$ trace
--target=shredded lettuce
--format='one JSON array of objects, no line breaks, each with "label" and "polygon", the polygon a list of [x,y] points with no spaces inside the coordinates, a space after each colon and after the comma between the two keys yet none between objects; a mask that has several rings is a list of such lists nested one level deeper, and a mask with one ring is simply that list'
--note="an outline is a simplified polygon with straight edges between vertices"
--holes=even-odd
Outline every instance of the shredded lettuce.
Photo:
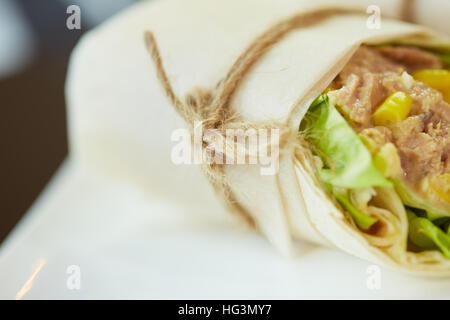
[{"label": "shredded lettuce", "polygon": [[442,225],[442,229],[446,232],[446,234],[450,236],[450,220],[448,220]]},{"label": "shredded lettuce", "polygon": [[[445,232],[431,221],[424,217],[419,216],[410,209],[406,209],[408,217],[409,225],[408,232],[410,241],[419,247],[425,249],[433,250],[434,249],[439,249],[443,253],[446,258],[450,258],[450,234]],[[449,222],[447,220],[446,224]]]},{"label": "shredded lettuce", "polygon": [[331,187],[331,191],[341,205],[349,212],[357,226],[361,229],[365,231],[369,230],[378,220],[378,219],[367,215],[359,211],[351,202],[347,193],[337,191],[337,190]]},{"label": "shredded lettuce", "polygon": [[426,217],[431,220],[436,220],[442,218],[449,217],[449,212],[442,208],[435,206],[431,203],[425,199],[419,196],[412,190],[407,186],[405,182],[397,179],[393,179],[394,185],[395,183],[395,188],[397,192],[401,198],[403,203],[408,206],[415,208],[420,209],[426,212]]},{"label": "shredded lettuce", "polygon": [[450,67],[450,54],[446,53],[437,53],[435,52],[434,54],[439,57],[446,67]]},{"label": "shredded lettuce", "polygon": [[331,185],[346,188],[363,188],[376,186],[381,187],[392,187],[392,183],[385,178],[382,173],[377,170],[373,163],[372,157],[368,149],[362,142],[356,133],[341,115],[329,100],[327,95],[323,94],[316,99],[312,104],[305,118],[300,125],[300,130],[304,132],[308,140],[317,147],[317,153],[322,159],[327,166],[319,170],[319,176],[321,180]]},{"label": "shredded lettuce", "polygon": [[354,131],[329,100],[327,95],[323,94],[314,101],[304,119],[300,125],[300,129],[317,149],[315,150],[325,164],[324,168],[318,169],[319,178],[323,181],[339,202],[352,217],[359,228],[365,231],[370,229],[378,220],[361,212],[352,202],[349,195],[349,190],[373,187],[392,187],[392,183],[385,178],[382,173],[377,170],[373,163],[372,157],[369,151]]}]

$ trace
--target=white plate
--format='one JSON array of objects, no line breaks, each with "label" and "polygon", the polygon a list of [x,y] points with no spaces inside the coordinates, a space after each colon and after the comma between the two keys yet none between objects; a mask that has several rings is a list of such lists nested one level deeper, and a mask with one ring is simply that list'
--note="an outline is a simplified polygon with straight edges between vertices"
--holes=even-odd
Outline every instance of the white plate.
[{"label": "white plate", "polygon": [[[190,203],[172,203],[167,199],[150,198],[136,188],[105,179],[75,165],[69,159],[34,206],[0,249],[0,298],[7,299],[93,299],[97,298],[150,299],[233,299],[366,298],[450,298],[450,280],[416,278],[374,266],[339,251],[300,244],[297,257],[290,259],[280,256],[263,237],[253,232],[236,229],[219,206]],[[25,285],[34,272],[34,280]],[[35,272],[40,260],[40,272]]]}]

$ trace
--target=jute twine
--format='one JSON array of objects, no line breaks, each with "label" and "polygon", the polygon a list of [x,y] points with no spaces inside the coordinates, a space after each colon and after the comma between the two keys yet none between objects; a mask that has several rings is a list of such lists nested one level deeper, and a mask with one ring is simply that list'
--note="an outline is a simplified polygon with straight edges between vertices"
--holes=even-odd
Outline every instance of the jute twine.
[{"label": "jute twine", "polygon": [[[192,132],[195,121],[201,121],[203,125],[203,130],[214,129],[221,134],[225,141],[226,130],[238,128],[247,129],[275,128],[280,130],[280,137],[279,144],[280,156],[287,147],[291,150],[294,143],[296,148],[301,150],[305,145],[297,129],[289,127],[287,123],[281,123],[274,121],[250,122],[243,119],[236,113],[230,102],[237,89],[252,68],[270,49],[292,31],[317,25],[335,16],[346,15],[365,14],[364,10],[333,7],[328,7],[299,13],[276,24],[268,29],[255,39],[237,59],[223,80],[211,89],[196,87],[189,92],[183,101],[176,95],[166,73],[157,43],[153,33],[149,31],[145,32],[145,41],[155,67],[157,78],[170,102],[177,112],[186,122]],[[255,221],[250,214],[236,199],[235,195],[231,189],[224,173],[224,164],[206,163],[202,167],[217,192],[234,213],[238,214],[249,226],[255,226]]]}]

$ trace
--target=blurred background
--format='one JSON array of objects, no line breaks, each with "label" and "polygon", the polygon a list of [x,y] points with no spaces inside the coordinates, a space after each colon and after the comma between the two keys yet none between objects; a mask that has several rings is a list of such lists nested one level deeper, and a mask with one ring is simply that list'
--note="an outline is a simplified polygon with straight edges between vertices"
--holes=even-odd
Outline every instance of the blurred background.
[{"label": "blurred background", "polygon": [[[0,124],[0,179],[0,244],[34,201],[50,179],[67,154],[66,117],[65,113],[64,86],[67,64],[71,51],[82,34],[114,14],[138,0],[0,0],[0,103],[1,107]],[[76,5],[80,7],[81,29],[68,29],[66,22],[73,12],[67,13],[69,5]]]}]

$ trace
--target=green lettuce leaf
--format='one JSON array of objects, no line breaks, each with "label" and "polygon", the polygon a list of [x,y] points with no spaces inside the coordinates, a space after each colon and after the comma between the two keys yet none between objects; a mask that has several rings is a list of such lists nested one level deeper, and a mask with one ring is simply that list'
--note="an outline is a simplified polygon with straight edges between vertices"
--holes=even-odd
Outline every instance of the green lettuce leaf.
[{"label": "green lettuce leaf", "polygon": [[361,212],[350,200],[347,189],[356,189],[379,186],[384,187],[392,187],[392,183],[387,180],[375,167],[370,152],[358,136],[329,100],[327,95],[323,94],[314,101],[300,126],[300,130],[305,134],[307,138],[316,148],[316,152],[327,166],[318,170],[319,177],[329,189],[340,203],[352,217],[358,227],[365,231],[370,229],[378,220]]},{"label": "green lettuce leaf", "polygon": [[340,114],[334,106],[329,100],[327,95],[323,94],[314,101],[300,126],[300,130],[306,134],[306,138],[317,148],[316,152],[322,159],[327,167],[319,170],[319,176],[321,180],[331,185],[346,188],[361,188],[377,186],[382,187],[392,187],[392,183],[385,178],[374,166],[371,154],[367,148],[362,142],[357,134]]},{"label": "green lettuce leaf", "polygon": [[433,53],[438,56],[444,64],[446,67],[450,67],[450,54],[446,53],[435,53],[437,52]]},{"label": "green lettuce leaf", "polygon": [[446,258],[450,258],[450,235],[442,230],[432,222],[426,218],[418,216],[411,210],[407,209],[407,212],[409,224],[408,232],[410,241],[421,248],[426,249],[440,249]]},{"label": "green lettuce leaf", "polygon": [[333,194],[341,205],[349,212],[356,224],[359,228],[365,231],[369,230],[378,220],[377,218],[371,217],[359,211],[351,202],[348,195],[337,191],[331,188]]},{"label": "green lettuce leaf", "polygon": [[393,179],[394,184],[397,192],[405,205],[415,208],[420,209],[426,213],[426,218],[434,221],[441,218],[448,218],[450,213],[444,209],[433,205],[433,204],[419,196],[409,187],[407,186],[405,182],[397,179]]}]

